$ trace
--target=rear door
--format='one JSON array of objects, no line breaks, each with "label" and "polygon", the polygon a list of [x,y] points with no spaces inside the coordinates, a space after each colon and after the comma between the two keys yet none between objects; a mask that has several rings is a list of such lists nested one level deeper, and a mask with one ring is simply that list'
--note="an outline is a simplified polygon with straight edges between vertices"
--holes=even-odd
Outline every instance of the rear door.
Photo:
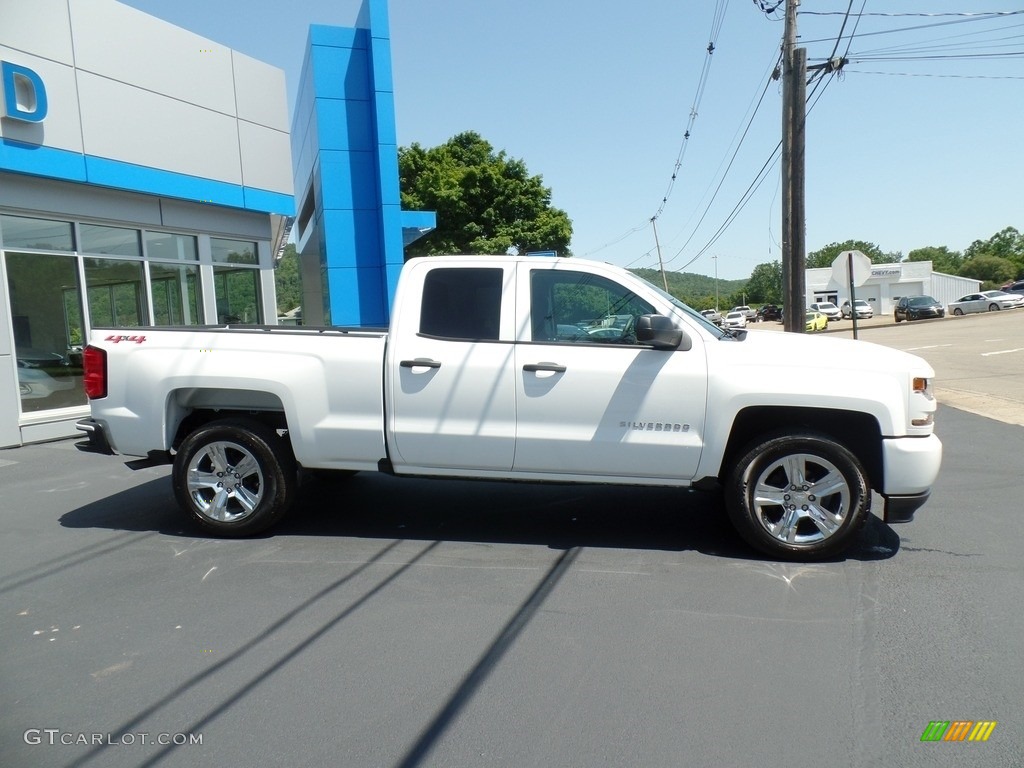
[{"label": "rear door", "polygon": [[[512,332],[513,265],[480,260],[443,267],[418,266],[422,283],[418,303],[401,307],[401,318],[396,317],[388,354],[390,441],[393,463],[445,475],[445,470],[491,470],[507,472],[512,467],[515,437],[515,400]],[[413,290],[406,297],[416,297]]]}]

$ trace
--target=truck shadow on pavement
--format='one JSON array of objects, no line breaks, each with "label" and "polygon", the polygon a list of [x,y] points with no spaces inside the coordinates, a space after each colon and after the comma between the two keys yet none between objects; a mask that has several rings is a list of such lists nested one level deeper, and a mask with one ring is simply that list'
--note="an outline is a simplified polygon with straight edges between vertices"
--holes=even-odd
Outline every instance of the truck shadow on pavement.
[{"label": "truck shadow on pavement", "polygon": [[[285,519],[262,538],[306,536],[544,545],[561,551],[581,547],[700,552],[711,556],[755,561],[768,559],[748,547],[731,528],[717,495],[680,489],[590,485],[555,485],[401,478],[362,472],[352,477],[304,476],[295,503]],[[167,536],[201,538],[207,535],[177,508],[167,477],[161,477],[70,511],[59,519],[63,527],[156,532]],[[836,560],[876,561],[891,558],[900,548],[900,536],[875,516],[870,518],[860,539]]]}]

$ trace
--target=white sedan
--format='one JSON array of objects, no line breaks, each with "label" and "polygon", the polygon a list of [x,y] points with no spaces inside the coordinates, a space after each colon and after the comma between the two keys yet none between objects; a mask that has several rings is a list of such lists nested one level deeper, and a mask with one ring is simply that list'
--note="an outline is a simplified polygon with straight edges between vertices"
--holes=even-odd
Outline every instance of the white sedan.
[{"label": "white sedan", "polygon": [[994,311],[1024,307],[1024,295],[1007,293],[999,290],[989,290],[964,296],[948,305],[948,311],[954,315],[962,315],[974,312]]}]

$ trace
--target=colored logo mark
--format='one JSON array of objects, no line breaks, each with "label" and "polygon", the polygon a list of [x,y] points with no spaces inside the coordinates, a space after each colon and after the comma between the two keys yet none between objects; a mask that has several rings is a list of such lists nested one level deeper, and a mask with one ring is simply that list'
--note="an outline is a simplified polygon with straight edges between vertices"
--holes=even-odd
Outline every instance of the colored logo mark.
[{"label": "colored logo mark", "polygon": [[951,741],[988,741],[998,721],[930,721],[923,733],[920,740],[924,742]]}]

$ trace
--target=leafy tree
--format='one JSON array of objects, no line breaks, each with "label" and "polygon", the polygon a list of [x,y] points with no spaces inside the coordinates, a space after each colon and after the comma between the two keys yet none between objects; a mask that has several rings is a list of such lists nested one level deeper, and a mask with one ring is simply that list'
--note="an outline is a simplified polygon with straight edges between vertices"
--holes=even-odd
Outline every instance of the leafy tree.
[{"label": "leafy tree", "polygon": [[782,285],[783,281],[781,261],[758,264],[754,269],[745,287],[746,297],[750,302],[780,304],[783,299]]},{"label": "leafy tree", "polygon": [[985,241],[976,240],[964,251],[964,259],[965,263],[983,255],[1005,259],[1015,265],[1016,273],[1008,279],[1024,274],[1024,235],[1013,227],[1007,227]]},{"label": "leafy tree", "polygon": [[945,246],[928,246],[910,251],[908,255],[908,262],[932,261],[934,271],[950,274],[957,274],[963,262],[963,255],[959,252],[950,250]]},{"label": "leafy tree", "polygon": [[816,251],[807,254],[806,263],[806,268],[817,268],[830,267],[835,258],[842,252],[852,250],[859,250],[869,257],[874,264],[889,263],[899,263],[903,257],[901,252],[885,253],[875,244],[857,240],[848,240],[843,242],[832,243]]},{"label": "leafy tree", "polygon": [[405,249],[408,255],[475,253],[479,254],[552,250],[567,256],[572,233],[571,221],[565,212],[551,206],[551,190],[543,185],[541,175],[530,175],[523,161],[508,157],[504,151],[498,152],[475,131],[460,133],[438,147],[425,149],[416,143],[399,149],[399,169],[402,207],[407,210],[434,210],[437,215],[437,228]]},{"label": "leafy tree", "polygon": [[1001,285],[1013,279],[1017,274],[1017,267],[1015,263],[1007,258],[982,253],[964,261],[959,271],[959,275],[976,279],[982,280],[985,288],[997,288]]},{"label": "leafy tree", "polygon": [[294,244],[287,244],[284,252],[275,269],[275,283],[277,298],[277,310],[279,315],[295,309],[302,303],[302,290],[300,268],[300,261]]}]

